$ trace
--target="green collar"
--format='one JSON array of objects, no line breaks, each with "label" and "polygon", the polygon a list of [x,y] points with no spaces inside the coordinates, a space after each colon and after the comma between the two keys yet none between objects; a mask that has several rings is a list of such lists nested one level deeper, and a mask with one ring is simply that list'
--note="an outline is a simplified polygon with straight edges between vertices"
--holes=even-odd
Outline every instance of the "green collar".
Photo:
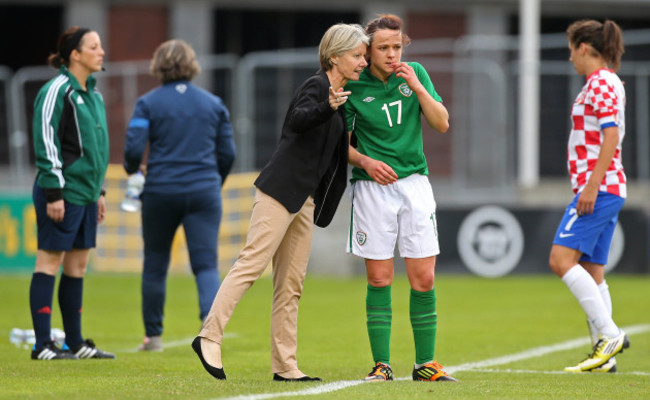
[{"label": "green collar", "polygon": [[385,84],[384,81],[372,74],[370,70],[370,66],[369,66],[367,67],[366,67],[362,73],[362,74],[366,74],[367,77],[372,80],[382,84],[383,85],[390,85],[393,80],[397,79],[395,73],[391,73],[388,78]]},{"label": "green collar", "polygon": [[[61,65],[59,72],[69,78],[71,86],[78,91],[84,91],[77,79],[68,69],[65,65]],[[86,89],[89,93],[94,90],[96,83],[96,78],[90,74],[86,82]]]}]

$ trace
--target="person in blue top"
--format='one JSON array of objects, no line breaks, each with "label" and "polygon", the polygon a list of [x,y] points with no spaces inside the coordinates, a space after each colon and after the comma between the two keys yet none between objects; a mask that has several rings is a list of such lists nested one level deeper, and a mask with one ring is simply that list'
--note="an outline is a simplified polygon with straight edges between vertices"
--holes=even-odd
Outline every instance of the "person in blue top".
[{"label": "person in blue top", "polygon": [[142,195],[142,228],[144,243],[144,264],[142,280],[142,310],[146,336],[139,350],[162,351],[163,313],[171,246],[177,228],[182,224],[185,232],[192,270],[197,283],[201,321],[207,315],[220,285],[217,263],[217,241],[222,212],[221,188],[232,167],[235,157],[235,148],[228,110],[220,98],[194,85],[190,82],[201,70],[191,46],[182,40],[170,40],[161,44],[154,53],[150,68],[150,73],[161,81],[162,85],[139,98],[128,127],[124,152],[126,173],[131,174],[139,171],[147,142],[149,148],[144,189]]}]

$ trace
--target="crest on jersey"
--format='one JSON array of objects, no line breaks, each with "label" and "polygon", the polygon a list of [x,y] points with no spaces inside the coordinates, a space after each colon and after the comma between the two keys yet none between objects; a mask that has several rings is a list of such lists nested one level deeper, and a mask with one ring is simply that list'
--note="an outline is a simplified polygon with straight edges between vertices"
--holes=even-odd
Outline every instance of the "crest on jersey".
[{"label": "crest on jersey", "polygon": [[177,84],[175,87],[176,91],[180,93],[181,94],[185,93],[187,89],[187,86],[188,85],[180,83],[182,84]]},{"label": "crest on jersey", "polygon": [[402,83],[398,88],[401,94],[405,96],[405,97],[409,97],[411,96],[413,92],[409,87],[407,83]]},{"label": "crest on jersey", "polygon": [[366,243],[367,239],[367,235],[365,232],[361,231],[357,231],[356,236],[357,243],[362,246]]}]

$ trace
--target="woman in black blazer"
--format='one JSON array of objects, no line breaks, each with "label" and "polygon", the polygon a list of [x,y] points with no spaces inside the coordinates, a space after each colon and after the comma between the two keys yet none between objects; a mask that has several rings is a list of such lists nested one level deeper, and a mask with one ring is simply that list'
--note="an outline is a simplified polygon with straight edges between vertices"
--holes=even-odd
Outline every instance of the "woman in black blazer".
[{"label": "woman in black blazer", "polygon": [[221,344],[225,327],[242,295],[262,274],[269,262],[273,261],[273,298],[271,316],[271,344],[273,381],[315,381],[321,379],[308,376],[299,370],[296,359],[298,302],[301,296],[311,247],[314,223],[323,228],[330,223],[347,184],[348,138],[343,107],[350,93],[342,90],[348,80],[358,80],[361,72],[367,65],[364,56],[369,39],[359,25],[336,24],[327,30],[319,45],[320,71],[305,81],[296,91],[285,118],[281,137],[276,151],[255,182],[256,193],[246,245],[222,283],[201,331],[192,344],[205,369],[217,379],[226,379],[221,360]]}]

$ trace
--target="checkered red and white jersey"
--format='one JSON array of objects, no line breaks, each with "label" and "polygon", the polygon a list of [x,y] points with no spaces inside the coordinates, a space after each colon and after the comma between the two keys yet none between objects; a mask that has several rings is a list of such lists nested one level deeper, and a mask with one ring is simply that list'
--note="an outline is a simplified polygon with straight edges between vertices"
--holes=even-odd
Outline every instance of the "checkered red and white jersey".
[{"label": "checkered red and white jersey", "polygon": [[599,69],[587,77],[587,81],[573,104],[571,116],[573,124],[568,143],[568,168],[574,193],[578,193],[583,190],[597,162],[604,137],[603,129],[609,127],[618,127],[619,135],[619,140],[614,157],[606,172],[605,176],[599,187],[599,191],[610,193],[625,198],[627,194],[626,187],[626,178],[621,158],[622,144],[625,133],[625,117],[624,113],[626,98],[623,84],[618,76],[612,71],[608,69]]}]

